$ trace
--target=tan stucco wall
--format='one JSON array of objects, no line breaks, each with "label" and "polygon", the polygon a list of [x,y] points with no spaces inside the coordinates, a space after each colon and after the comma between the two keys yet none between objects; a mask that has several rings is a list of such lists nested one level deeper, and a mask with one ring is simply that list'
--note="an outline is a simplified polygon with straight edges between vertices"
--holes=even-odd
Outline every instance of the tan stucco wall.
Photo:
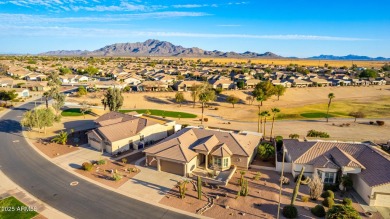
[{"label": "tan stucco wall", "polygon": [[118,141],[112,142],[112,153],[116,153],[122,150],[122,151],[130,149],[129,148],[129,141],[131,141],[132,140],[134,145],[134,149],[138,149],[139,139],[140,141],[140,135],[144,135],[144,142],[157,141],[167,137],[167,130],[166,126],[159,124],[155,124],[155,125],[147,127],[144,129],[138,134],[134,136],[132,136],[128,138],[122,139]]},{"label": "tan stucco wall", "polygon": [[362,198],[368,205],[372,205],[375,203],[368,197],[371,196],[372,189],[356,174],[351,174],[351,177],[353,181],[353,187],[355,190]]},{"label": "tan stucco wall", "polygon": [[101,144],[103,143],[96,142],[89,139],[92,138],[93,138],[99,141],[100,141],[98,136],[97,136],[92,132],[88,132],[87,137],[88,135],[88,142],[90,146],[98,150],[100,150],[102,149],[101,146],[102,148]]},{"label": "tan stucco wall", "polygon": [[232,155],[231,160],[231,165],[236,165],[238,167],[248,169],[249,166],[248,165],[250,159],[247,157],[245,157],[237,155]]},{"label": "tan stucco wall", "polygon": [[[388,184],[384,185],[375,187],[372,188],[372,195],[374,195],[375,202],[374,205],[377,206],[381,206],[390,207],[390,184]],[[378,198],[378,196],[380,196],[383,198]]]},{"label": "tan stucco wall", "polygon": [[187,174],[192,172],[197,166],[197,156],[195,156],[192,160],[188,162],[186,168],[186,172]]}]

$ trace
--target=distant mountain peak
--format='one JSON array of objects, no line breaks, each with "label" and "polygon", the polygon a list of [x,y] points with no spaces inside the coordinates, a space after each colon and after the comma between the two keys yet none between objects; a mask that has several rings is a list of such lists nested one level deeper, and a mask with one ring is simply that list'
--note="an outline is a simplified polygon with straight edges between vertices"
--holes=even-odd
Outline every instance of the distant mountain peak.
[{"label": "distant mountain peak", "polygon": [[38,55],[63,56],[166,56],[189,57],[220,57],[243,58],[282,58],[282,57],[270,52],[265,53],[263,54],[247,51],[243,53],[229,52],[224,52],[216,50],[211,51],[207,51],[197,47],[185,48],[179,45],[175,45],[171,43],[166,41],[162,41],[155,39],[149,39],[143,42],[129,43],[117,43],[110,45],[105,46],[99,49],[92,51],[83,51],[79,50],[65,51],[61,50],[57,51],[52,51],[40,54]]}]

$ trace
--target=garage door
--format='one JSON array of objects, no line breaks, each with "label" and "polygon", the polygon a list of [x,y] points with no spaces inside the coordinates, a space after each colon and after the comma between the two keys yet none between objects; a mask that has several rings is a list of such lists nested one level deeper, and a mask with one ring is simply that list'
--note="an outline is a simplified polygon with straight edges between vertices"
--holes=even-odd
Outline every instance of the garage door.
[{"label": "garage door", "polygon": [[162,171],[171,173],[179,175],[184,175],[184,165],[182,164],[169,161],[164,160],[160,160],[161,170]]},{"label": "garage door", "polygon": [[375,206],[379,206],[390,207],[390,195],[382,194],[376,194],[376,197]]}]

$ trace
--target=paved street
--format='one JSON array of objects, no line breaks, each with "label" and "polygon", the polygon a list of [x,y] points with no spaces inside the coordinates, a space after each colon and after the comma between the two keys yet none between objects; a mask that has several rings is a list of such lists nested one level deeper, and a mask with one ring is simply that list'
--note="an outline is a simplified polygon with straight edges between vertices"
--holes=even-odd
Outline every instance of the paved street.
[{"label": "paved street", "polygon": [[[16,108],[2,117],[0,121],[0,165],[1,171],[17,184],[39,200],[61,211],[70,216],[77,218],[190,218],[189,216],[178,213],[121,195],[100,187],[94,184],[80,178],[62,169],[44,158],[28,145],[21,132],[21,127],[19,123],[20,117],[25,111],[34,107],[34,103],[28,103]],[[73,181],[79,181],[79,185],[72,187],[68,184]]]}]

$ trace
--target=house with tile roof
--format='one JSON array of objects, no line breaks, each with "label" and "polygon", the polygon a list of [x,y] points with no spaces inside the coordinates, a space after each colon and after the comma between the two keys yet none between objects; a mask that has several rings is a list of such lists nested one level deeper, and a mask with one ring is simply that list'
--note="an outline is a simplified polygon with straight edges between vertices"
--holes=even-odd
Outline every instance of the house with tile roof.
[{"label": "house with tile roof", "polygon": [[239,168],[247,169],[254,158],[259,144],[261,140],[261,134],[248,132],[235,133],[226,131],[221,131],[192,127],[187,127],[151,147],[144,150],[146,157],[146,165],[154,167],[159,171],[163,171],[185,176],[187,176],[193,171],[199,167],[207,170],[216,168],[222,171],[229,169],[233,164]]},{"label": "house with tile roof", "polygon": [[165,138],[169,135],[174,133],[175,125],[175,121],[166,120],[151,116],[125,114],[117,112],[110,112],[101,116],[94,121],[96,126],[97,127],[87,133],[89,145],[95,149],[105,151],[112,154],[117,154],[117,153],[129,150],[137,150],[142,149],[146,146]]},{"label": "house with tile roof", "polygon": [[[342,175],[349,175],[353,181],[353,187],[368,205],[373,206],[383,206],[390,207],[390,157],[373,147],[369,145],[361,143],[356,143],[329,141],[301,141],[294,139],[283,140],[286,160],[285,165],[285,172],[291,172],[294,176],[298,175],[303,165],[305,168],[305,175],[310,176],[317,173],[323,182],[331,184],[338,183]],[[276,169],[281,171],[280,164],[281,162],[277,162]]]}]

